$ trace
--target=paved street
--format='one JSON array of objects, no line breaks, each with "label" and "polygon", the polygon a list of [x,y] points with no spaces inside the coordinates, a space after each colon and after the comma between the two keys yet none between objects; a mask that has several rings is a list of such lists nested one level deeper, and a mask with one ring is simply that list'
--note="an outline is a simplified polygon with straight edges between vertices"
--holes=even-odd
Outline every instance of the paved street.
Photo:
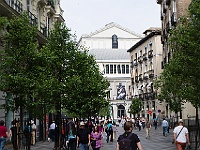
[{"label": "paved street", "polygon": [[[142,146],[144,150],[175,150],[175,145],[174,145],[171,143],[172,139],[172,130],[170,130],[170,132],[168,136],[166,137],[162,136],[162,128],[160,127],[156,130],[152,128],[151,132],[151,136],[150,139],[146,139],[145,134],[145,130],[138,131],[138,129],[134,129],[134,131],[133,132],[137,134],[139,137],[141,141]],[[37,142],[35,146],[31,146],[31,150],[39,150],[37,149],[44,150],[53,149],[54,143],[45,141],[46,142]],[[102,146],[101,150],[115,150],[116,148],[116,141],[112,142],[106,143],[106,135],[104,132],[103,137],[104,135],[103,142],[103,148]],[[124,132],[122,127],[118,127],[117,130],[118,130],[117,135],[117,137]],[[11,148],[7,148],[4,150],[11,150]]]}]

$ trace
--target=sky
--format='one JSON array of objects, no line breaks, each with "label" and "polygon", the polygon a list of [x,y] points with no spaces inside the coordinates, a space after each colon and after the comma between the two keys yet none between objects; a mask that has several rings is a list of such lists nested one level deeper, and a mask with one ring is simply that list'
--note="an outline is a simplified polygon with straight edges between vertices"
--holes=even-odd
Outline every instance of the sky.
[{"label": "sky", "polygon": [[89,34],[104,27],[107,24],[113,22],[136,33],[141,35],[147,29],[151,27],[161,27],[160,12],[160,5],[156,4],[156,0],[61,0],[61,7],[64,11],[63,17],[64,17],[66,25],[71,31],[72,34],[76,34],[78,40],[82,34]]}]

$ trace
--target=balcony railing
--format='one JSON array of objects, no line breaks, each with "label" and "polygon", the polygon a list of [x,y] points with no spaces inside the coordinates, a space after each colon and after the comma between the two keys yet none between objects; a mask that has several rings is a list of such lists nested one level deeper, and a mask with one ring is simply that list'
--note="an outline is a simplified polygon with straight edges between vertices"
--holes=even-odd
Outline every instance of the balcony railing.
[{"label": "balcony railing", "polygon": [[37,18],[34,14],[29,11],[28,13],[30,20],[30,24],[35,25],[39,24],[38,23]]},{"label": "balcony railing", "polygon": [[139,81],[143,81],[143,74],[140,74],[139,77]]},{"label": "balcony railing", "polygon": [[23,11],[23,4],[18,0],[5,0],[8,5],[12,8],[19,13]]},{"label": "balcony railing", "polygon": [[153,56],[153,50],[150,50],[148,53],[148,58],[154,57]]},{"label": "balcony railing", "polygon": [[46,24],[40,23],[40,31],[46,38],[47,36],[47,27],[44,25]]},{"label": "balcony railing", "polygon": [[171,18],[171,25],[174,26],[176,25],[177,19],[176,12],[173,12]]},{"label": "balcony railing", "polygon": [[136,58],[134,61],[134,66],[138,66],[138,63]]},{"label": "balcony railing", "polygon": [[139,58],[138,56],[138,62],[141,63],[143,62],[143,59],[141,55]]},{"label": "balcony railing", "polygon": [[135,82],[138,83],[139,82],[138,77],[139,76],[135,76]]},{"label": "balcony railing", "polygon": [[47,0],[47,5],[50,6],[55,10],[55,5],[53,0]]}]

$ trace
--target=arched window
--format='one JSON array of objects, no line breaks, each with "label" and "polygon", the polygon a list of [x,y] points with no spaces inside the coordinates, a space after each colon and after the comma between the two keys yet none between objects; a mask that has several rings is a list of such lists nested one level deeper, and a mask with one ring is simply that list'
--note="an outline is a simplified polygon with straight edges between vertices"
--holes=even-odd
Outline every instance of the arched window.
[{"label": "arched window", "polygon": [[118,39],[117,35],[113,35],[112,38],[112,47],[113,49],[117,49],[118,47]]}]

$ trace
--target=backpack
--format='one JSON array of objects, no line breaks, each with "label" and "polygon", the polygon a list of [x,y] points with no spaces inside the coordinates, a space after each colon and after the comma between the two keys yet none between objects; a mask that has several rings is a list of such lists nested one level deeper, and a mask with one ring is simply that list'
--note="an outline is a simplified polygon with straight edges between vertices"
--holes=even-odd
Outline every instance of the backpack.
[{"label": "backpack", "polygon": [[133,135],[132,134],[131,132],[128,136],[123,135],[125,134],[121,135],[120,135],[118,143],[119,145],[119,150],[132,150],[132,140],[129,138]]},{"label": "backpack", "polygon": [[109,133],[110,132],[113,130],[111,125],[108,129]]}]

